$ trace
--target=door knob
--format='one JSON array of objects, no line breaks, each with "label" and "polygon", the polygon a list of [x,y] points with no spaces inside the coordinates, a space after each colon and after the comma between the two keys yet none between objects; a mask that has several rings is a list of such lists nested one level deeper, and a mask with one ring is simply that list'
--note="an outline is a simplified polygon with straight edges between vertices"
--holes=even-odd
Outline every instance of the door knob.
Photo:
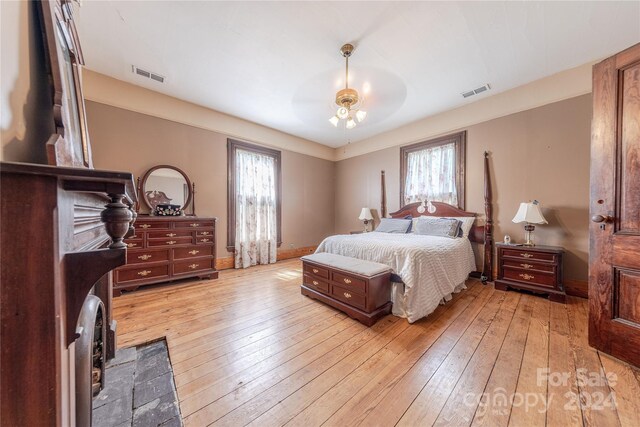
[{"label": "door knob", "polygon": [[611,219],[611,217],[606,215],[605,216],[601,215],[595,215],[591,217],[592,222],[599,223],[605,222],[609,222]]}]

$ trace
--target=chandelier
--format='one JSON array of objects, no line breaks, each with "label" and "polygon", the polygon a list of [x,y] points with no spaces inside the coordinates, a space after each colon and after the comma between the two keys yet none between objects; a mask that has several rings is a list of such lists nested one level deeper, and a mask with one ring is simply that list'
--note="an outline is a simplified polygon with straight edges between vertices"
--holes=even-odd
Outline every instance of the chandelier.
[{"label": "chandelier", "polygon": [[349,58],[354,50],[354,46],[350,44],[346,44],[339,50],[346,61],[346,71],[345,88],[338,91],[335,98],[335,102],[338,106],[336,114],[329,119],[330,123],[336,128],[341,120],[346,120],[345,128],[350,129],[355,128],[356,122],[362,122],[366,117],[367,113],[361,109],[362,105],[362,98],[359,97],[357,90],[348,87],[349,79]]}]

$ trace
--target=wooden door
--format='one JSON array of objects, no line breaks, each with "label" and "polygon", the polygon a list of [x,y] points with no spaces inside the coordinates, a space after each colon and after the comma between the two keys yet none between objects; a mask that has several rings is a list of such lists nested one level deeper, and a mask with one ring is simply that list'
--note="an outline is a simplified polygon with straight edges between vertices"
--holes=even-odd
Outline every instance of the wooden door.
[{"label": "wooden door", "polygon": [[593,347],[640,367],[640,43],[594,66],[593,73],[593,110],[591,156],[591,193],[590,212],[591,216],[590,243],[589,300],[590,304],[589,329],[589,342]]}]

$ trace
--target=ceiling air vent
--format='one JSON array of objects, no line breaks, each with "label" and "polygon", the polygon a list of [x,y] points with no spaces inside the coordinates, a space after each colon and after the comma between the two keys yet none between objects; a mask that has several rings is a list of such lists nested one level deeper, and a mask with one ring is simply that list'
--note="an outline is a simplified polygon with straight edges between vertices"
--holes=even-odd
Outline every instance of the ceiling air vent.
[{"label": "ceiling air vent", "polygon": [[164,81],[165,77],[155,73],[139,68],[135,66],[132,66],[132,72],[143,77],[151,79],[161,83],[165,82]]},{"label": "ceiling air vent", "polygon": [[467,98],[480,93],[490,90],[491,88],[490,84],[486,84],[482,86],[475,89],[463,92],[462,95],[465,98]]}]

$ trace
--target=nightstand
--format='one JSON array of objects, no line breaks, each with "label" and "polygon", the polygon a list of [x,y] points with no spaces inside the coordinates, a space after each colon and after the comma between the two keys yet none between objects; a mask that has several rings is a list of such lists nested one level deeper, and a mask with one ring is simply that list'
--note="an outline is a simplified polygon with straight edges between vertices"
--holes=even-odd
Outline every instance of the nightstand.
[{"label": "nightstand", "polygon": [[498,276],[495,282],[495,288],[505,291],[510,288],[526,290],[548,295],[549,300],[564,303],[567,297],[564,290],[562,270],[564,248],[552,246],[521,246],[502,244],[496,244],[498,255]]}]

